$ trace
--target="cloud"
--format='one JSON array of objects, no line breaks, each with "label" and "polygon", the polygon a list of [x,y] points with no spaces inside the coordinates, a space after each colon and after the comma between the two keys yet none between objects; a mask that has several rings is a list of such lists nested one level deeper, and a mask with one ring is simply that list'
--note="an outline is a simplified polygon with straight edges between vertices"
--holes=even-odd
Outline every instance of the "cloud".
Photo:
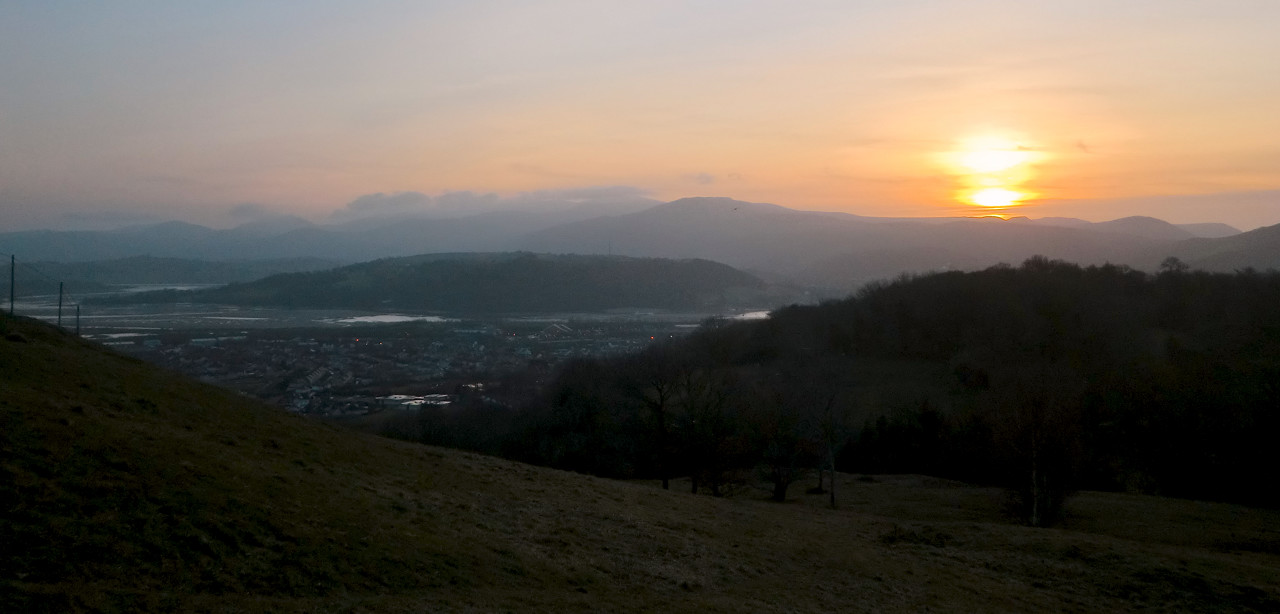
[{"label": "cloud", "polygon": [[716,182],[716,178],[714,175],[703,172],[689,175],[687,174],[685,178],[690,180],[700,185],[710,185]]},{"label": "cloud", "polygon": [[331,213],[329,217],[332,222],[345,222],[360,219],[380,217],[396,217],[428,214],[432,212],[435,204],[433,198],[420,192],[412,191],[366,194],[355,199],[342,208]]},{"label": "cloud", "polygon": [[488,212],[502,208],[502,200],[495,194],[480,194],[468,191],[446,192],[434,197],[415,191],[367,194],[352,201],[344,208],[334,211],[330,216],[330,221],[343,222],[366,218],[467,215]]}]

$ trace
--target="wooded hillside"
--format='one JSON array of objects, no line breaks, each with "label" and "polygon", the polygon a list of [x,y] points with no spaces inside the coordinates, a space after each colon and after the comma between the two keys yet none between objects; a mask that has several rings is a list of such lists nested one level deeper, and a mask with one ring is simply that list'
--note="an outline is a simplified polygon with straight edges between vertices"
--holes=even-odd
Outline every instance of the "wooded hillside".
[{"label": "wooded hillside", "polygon": [[510,423],[486,430],[483,441],[467,437],[467,413],[448,418],[457,429],[432,428],[428,437],[544,464],[612,476],[668,478],[687,475],[716,493],[747,477],[768,475],[781,497],[804,470],[832,466],[846,471],[922,473],[1010,487],[1029,522],[1051,523],[1067,494],[1078,488],[1141,492],[1273,506],[1280,504],[1280,490],[1268,477],[1280,464],[1280,336],[1280,274],[1189,272],[1173,260],[1158,276],[1114,266],[1086,267],[1036,257],[1019,266],[908,277],[872,285],[850,298],[817,306],[779,308],[766,322],[712,323],[690,337],[631,357],[579,362],[567,367],[535,403],[515,415],[473,408],[477,421]]},{"label": "wooded hillside", "polygon": [[764,285],[757,278],[722,264],[697,260],[508,253],[504,254],[439,254],[379,260],[325,271],[276,275],[253,282],[232,284],[222,288],[189,292],[150,293],[128,300],[163,300],[312,308],[407,309],[469,314],[515,312],[594,311],[632,307],[683,310],[714,310],[760,291]]}]

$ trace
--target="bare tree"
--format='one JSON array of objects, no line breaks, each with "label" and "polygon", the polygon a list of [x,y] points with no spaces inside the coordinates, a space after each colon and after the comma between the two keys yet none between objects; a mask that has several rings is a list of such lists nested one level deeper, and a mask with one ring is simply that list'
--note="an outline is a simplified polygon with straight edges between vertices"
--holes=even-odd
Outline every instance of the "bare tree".
[{"label": "bare tree", "polygon": [[819,469],[819,488],[821,488],[821,476],[823,468],[827,470],[829,477],[828,484],[829,504],[832,509],[837,508],[836,480],[835,476],[837,455],[849,437],[848,416],[844,406],[839,403],[837,391],[833,390],[828,395],[818,415],[817,426],[820,441],[824,455],[824,464]]},{"label": "bare tree", "polygon": [[758,473],[770,486],[772,499],[781,502],[786,500],[786,495],[790,485],[803,478],[818,461],[820,442],[814,437],[815,431],[811,423],[811,414],[802,410],[793,391],[780,386],[781,382],[764,382],[758,380],[753,390],[749,420],[757,452],[759,456]]},{"label": "bare tree", "polygon": [[1013,470],[1011,488],[1015,505],[1025,521],[1032,526],[1050,526],[1060,517],[1066,497],[1070,494],[1079,453],[1080,423],[1079,405],[1083,382],[1071,369],[1060,365],[1051,365],[1028,371],[1014,371],[1006,374],[1001,387],[1004,391],[998,396],[993,435],[996,443],[1004,449],[1009,467]]},{"label": "bare tree", "polygon": [[729,410],[738,383],[730,371],[695,368],[683,368],[680,375],[675,405],[680,409],[683,456],[690,473],[692,493],[696,493],[703,482],[709,487],[715,496],[720,496],[731,457],[738,452],[732,445],[738,430],[737,421]]},{"label": "bare tree", "polygon": [[680,390],[684,365],[677,352],[668,343],[653,346],[638,356],[633,371],[632,391],[648,411],[653,423],[655,460],[663,489],[669,489],[671,476],[674,471],[676,446],[673,435],[673,414],[677,409],[675,404]]}]

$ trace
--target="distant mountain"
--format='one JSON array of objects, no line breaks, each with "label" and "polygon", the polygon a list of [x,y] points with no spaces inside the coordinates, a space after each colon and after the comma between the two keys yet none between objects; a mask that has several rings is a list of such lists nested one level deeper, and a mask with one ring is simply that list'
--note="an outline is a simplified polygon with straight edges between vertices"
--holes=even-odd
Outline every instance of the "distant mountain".
[{"label": "distant mountain", "polygon": [[1280,224],[1221,238],[1199,238],[1187,240],[1165,247],[1162,251],[1158,248],[1147,253],[1143,262],[1149,265],[1170,256],[1177,257],[1194,269],[1223,272],[1228,272],[1250,268],[1261,270],[1275,269],[1280,270]]},{"label": "distant mountain", "polygon": [[1143,216],[1132,216],[1110,221],[1093,224],[1087,228],[1104,232],[1109,232],[1157,240],[1174,241],[1195,237],[1195,235],[1187,230],[1159,219]]},{"label": "distant mountain", "polygon": [[920,272],[954,270],[977,270],[999,263],[1014,264],[1034,255],[1089,264],[1127,263],[1135,248],[1166,243],[1148,237],[1082,228],[1055,226],[1022,225],[992,218],[959,221],[931,227],[899,227],[873,241],[862,244],[818,263],[805,272],[803,278],[818,282],[823,281],[849,287],[907,272]]},{"label": "distant mountain", "polygon": [[95,261],[146,255],[150,256],[209,260],[313,258],[350,262],[434,252],[508,251],[520,242],[520,238],[532,232],[601,215],[634,210],[634,205],[583,205],[551,212],[501,211],[454,217],[399,216],[361,219],[335,225],[317,225],[295,217],[272,218],[223,231],[176,221],[109,231],[29,231],[0,233],[0,252],[11,253],[27,261]]},{"label": "distant mountain", "polygon": [[746,269],[793,274],[812,262],[883,233],[884,224],[867,224],[857,216],[835,213],[802,212],[770,204],[744,202],[726,198],[685,198],[629,215],[592,219],[551,228],[526,237],[519,247],[535,251],[582,253],[612,253],[638,256],[712,259]]},{"label": "distant mountain", "polygon": [[1033,219],[1020,217],[1009,220],[1032,226],[1045,226],[1088,230],[1141,237],[1151,239],[1171,241],[1198,236],[1191,231],[1158,219],[1144,216],[1132,216],[1104,222],[1091,222],[1076,218],[1050,217]]},{"label": "distant mountain", "polygon": [[704,260],[645,259],[622,257],[508,253],[439,255],[386,259],[318,272],[284,274],[215,289],[136,296],[136,300],[166,300],[288,307],[386,309],[464,313],[598,311],[623,308],[652,308],[690,311],[715,310],[759,295],[765,287],[759,279],[725,265]]},{"label": "distant mountain", "polygon": [[1041,226],[1055,226],[1080,229],[1092,229],[1141,236],[1154,239],[1175,240],[1196,237],[1218,238],[1238,234],[1242,231],[1228,225],[1219,223],[1182,224],[1170,224],[1159,219],[1143,216],[1133,216],[1106,222],[1095,223],[1075,218],[1053,217],[1038,218],[1033,220],[1028,218],[1015,218],[1011,220]]},{"label": "distant mountain", "polygon": [[679,200],[632,215],[585,221],[553,228],[528,236],[522,248],[548,252],[613,253],[641,256],[699,257],[719,261],[754,272],[778,274],[807,283],[833,286],[847,290],[872,280],[909,272],[983,268],[1000,262],[1015,263],[1037,254],[1084,263],[1126,262],[1138,250],[1192,237],[1192,233],[1154,218],[1126,218],[1101,224],[1060,218],[1046,221],[990,218],[964,218],[920,220],[869,218],[837,213],[801,212],[772,205],[719,198],[693,198]]},{"label": "distant mountain", "polygon": [[[297,218],[274,218],[223,231],[177,222],[105,232],[25,232],[0,234],[0,252],[14,253],[24,260],[86,261],[142,255],[219,260],[232,256],[242,259],[314,258],[350,262],[427,253],[519,251],[716,260],[772,281],[793,280],[842,292],[869,280],[907,272],[981,268],[1001,262],[1015,263],[1037,254],[1088,264],[1119,263],[1154,271],[1163,257],[1185,251],[1189,264],[1219,247],[1178,246],[1185,241],[1228,239],[1241,234],[1226,224],[1171,224],[1154,218],[1137,216],[1097,223],[1071,218],[873,218],[841,213],[800,211],[771,204],[746,202],[725,198],[704,197],[682,199],[653,206],[643,199],[564,206],[554,210],[494,211],[477,214],[363,218],[332,225],[316,225]],[[1206,266],[1269,266],[1264,253],[1250,247],[1222,260],[1205,260]]]},{"label": "distant mountain", "polygon": [[1196,237],[1205,238],[1221,238],[1241,234],[1240,230],[1232,226],[1221,223],[1200,223],[1198,224],[1178,224],[1177,226],[1189,232]]},{"label": "distant mountain", "polygon": [[1086,220],[1076,218],[1056,217],[1049,217],[1033,219],[1019,216],[1009,219],[1011,221],[1049,226],[1057,226],[1073,228],[1087,228],[1094,223]]}]

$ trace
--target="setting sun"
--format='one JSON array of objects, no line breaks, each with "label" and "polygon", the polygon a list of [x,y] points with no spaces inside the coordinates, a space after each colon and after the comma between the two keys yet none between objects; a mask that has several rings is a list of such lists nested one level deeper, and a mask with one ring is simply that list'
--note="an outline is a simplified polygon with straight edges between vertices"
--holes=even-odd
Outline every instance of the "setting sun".
[{"label": "setting sun", "polygon": [[981,207],[985,210],[1007,209],[1020,206],[1033,195],[1024,187],[1033,180],[1034,164],[1042,158],[1037,149],[1017,140],[994,136],[985,136],[961,140],[953,150],[943,155],[944,164],[959,185],[956,194],[956,200],[966,205]]},{"label": "setting sun", "polygon": [[1014,206],[1018,204],[1027,197],[1024,193],[1012,190],[1001,188],[989,188],[975,192],[969,196],[969,201],[980,206],[990,208],[1005,208]]}]

